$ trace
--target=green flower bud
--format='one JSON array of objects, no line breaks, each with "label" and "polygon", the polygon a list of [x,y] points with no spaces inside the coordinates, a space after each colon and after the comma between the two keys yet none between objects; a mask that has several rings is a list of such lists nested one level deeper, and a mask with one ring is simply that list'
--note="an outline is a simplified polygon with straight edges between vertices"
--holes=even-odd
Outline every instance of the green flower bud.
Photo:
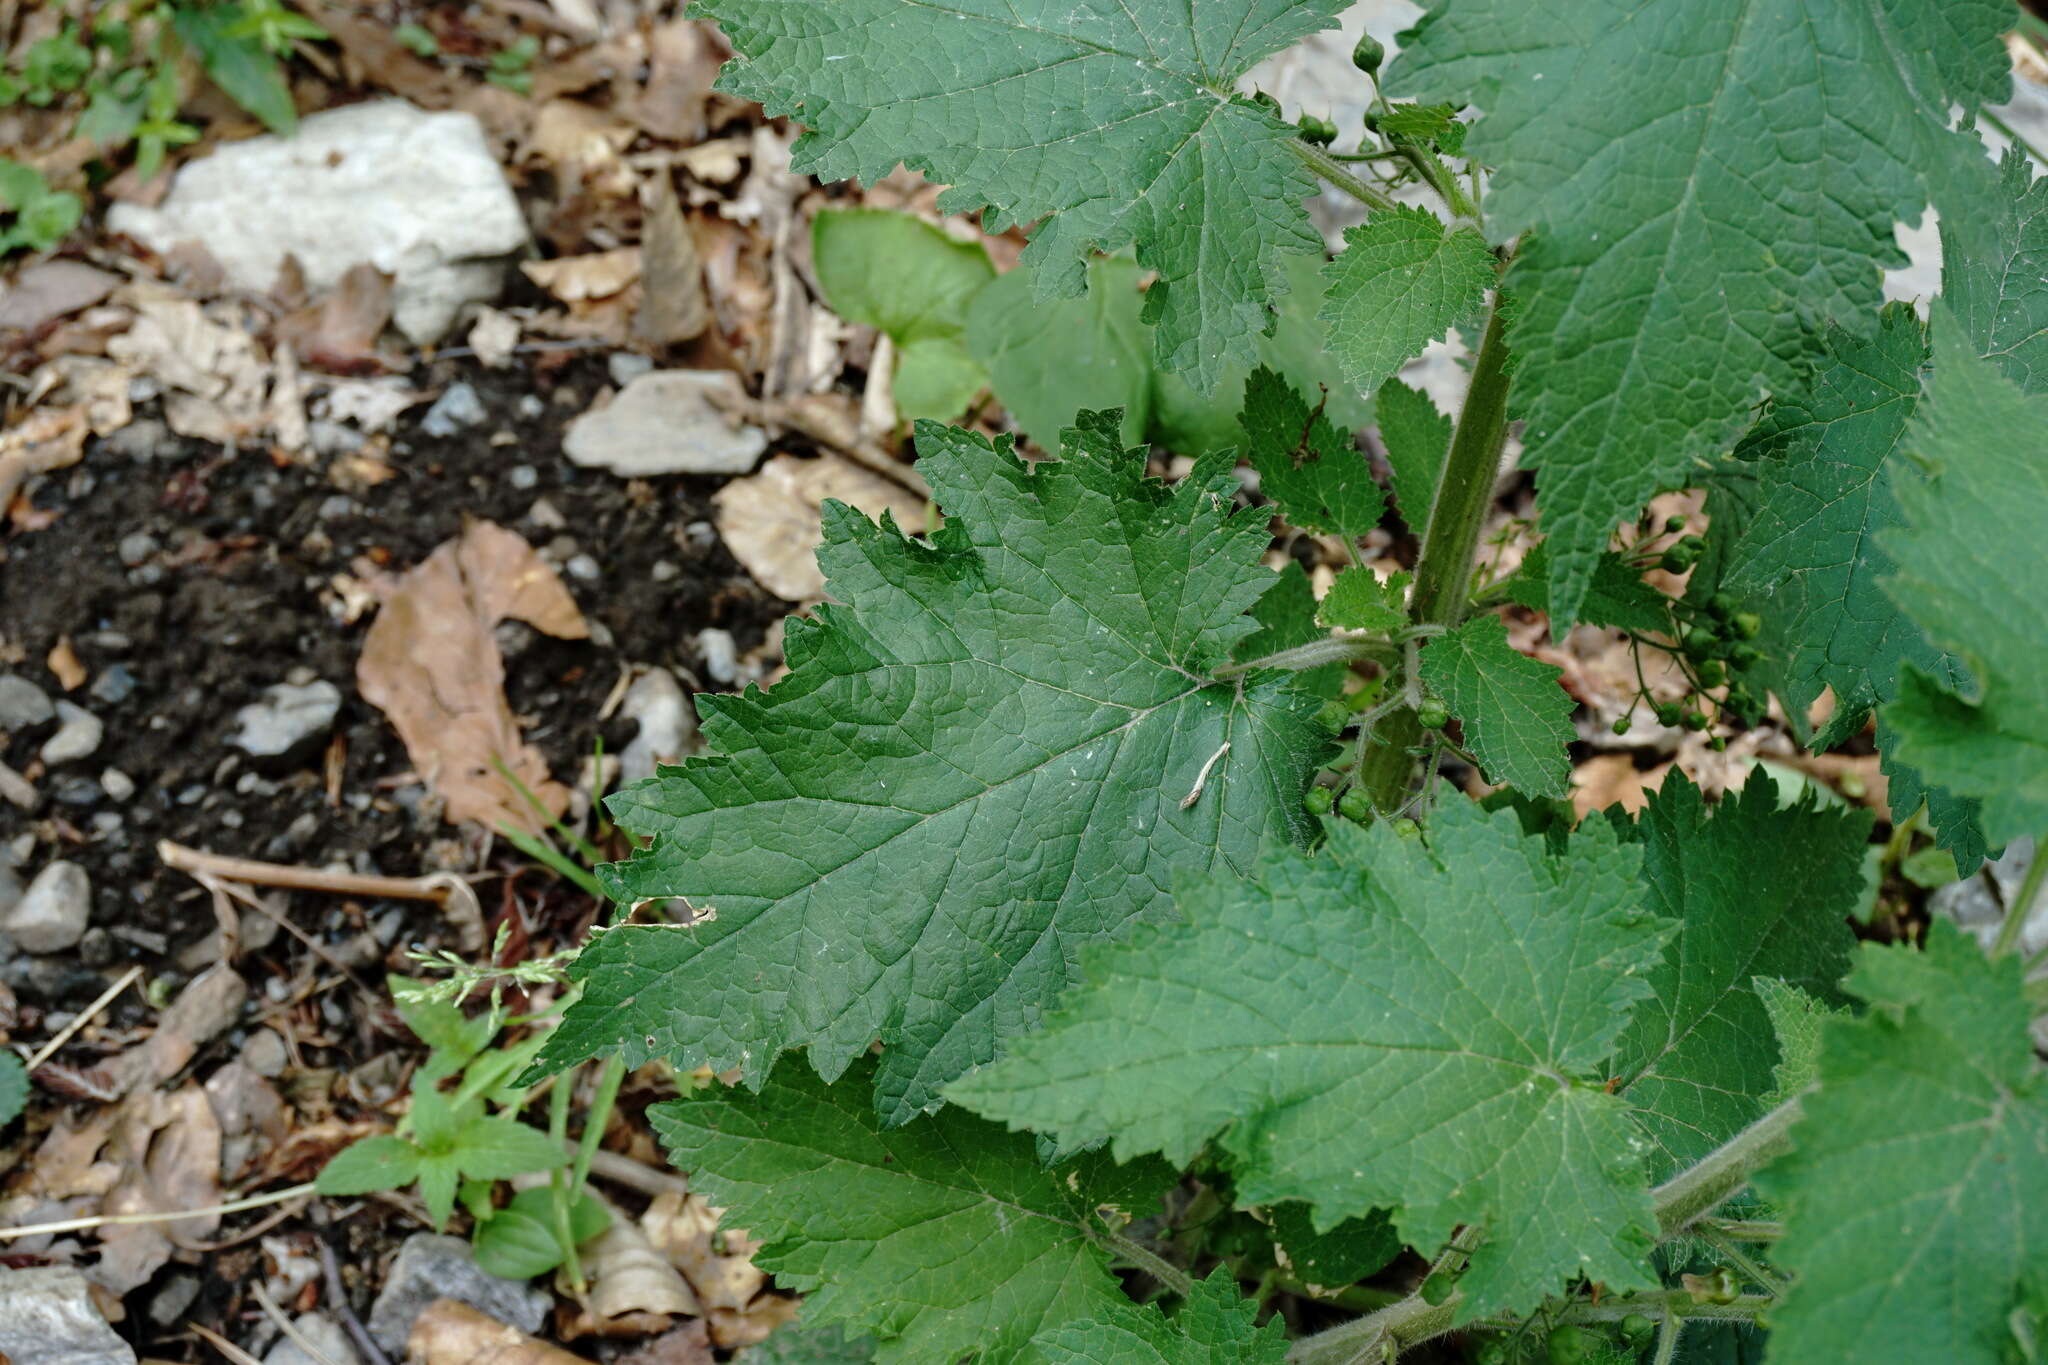
[{"label": "green flower bud", "polygon": [[1715,592],[1708,600],[1706,606],[1709,613],[1718,620],[1726,621],[1732,617],[1739,604],[1732,594],[1725,592]]},{"label": "green flower bud", "polygon": [[1434,699],[1426,699],[1416,709],[1417,721],[1427,730],[1441,730],[1447,724],[1450,718],[1447,709],[1441,701]]},{"label": "green flower bud", "polygon": [[1369,75],[1375,75],[1383,63],[1385,56],[1385,46],[1369,34],[1362,37],[1354,49],[1352,57],[1355,66],[1361,71]]},{"label": "green flower bud", "polygon": [[1681,716],[1681,709],[1676,703],[1660,703],[1654,709],[1654,713],[1660,725],[1669,727],[1679,723]]},{"label": "green flower bud", "polygon": [[1622,1335],[1634,1343],[1639,1345],[1648,1340],[1656,1330],[1655,1323],[1648,1317],[1642,1314],[1631,1314],[1621,1320],[1619,1327]]},{"label": "green flower bud", "polygon": [[1344,793],[1337,803],[1338,812],[1344,817],[1358,823],[1364,823],[1370,820],[1374,812],[1370,798],[1362,789],[1354,787]]},{"label": "green flower bud", "polygon": [[1421,830],[1419,824],[1411,818],[1404,817],[1393,822],[1393,831],[1399,837],[1406,839],[1420,838]]},{"label": "green flower bud", "polygon": [[1696,709],[1687,711],[1682,718],[1683,724],[1687,730],[1697,732],[1705,730],[1708,724],[1708,717],[1701,711]]},{"label": "green flower bud", "polygon": [[1304,809],[1310,814],[1319,816],[1327,814],[1332,808],[1334,803],[1334,795],[1330,787],[1323,786],[1310,787],[1303,799]]},{"label": "green flower bud", "polygon": [[1709,658],[1698,664],[1698,671],[1701,683],[1708,688],[1720,687],[1726,682],[1727,674],[1726,667],[1719,658]]},{"label": "green flower bud", "polygon": [[1763,625],[1760,616],[1752,612],[1744,612],[1736,615],[1731,622],[1736,634],[1742,639],[1753,640],[1759,636]]},{"label": "green flower bud", "polygon": [[1252,102],[1258,105],[1277,117],[1281,116],[1281,107],[1277,99],[1269,93],[1264,91],[1255,91],[1251,97]]},{"label": "green flower bud", "polygon": [[1351,709],[1339,700],[1325,703],[1318,713],[1318,723],[1325,729],[1333,733],[1341,731],[1351,715]]},{"label": "green flower bud", "polygon": [[1549,1335],[1546,1342],[1546,1358],[1551,1365],[1578,1365],[1592,1358],[1599,1340],[1592,1334],[1577,1326],[1568,1324],[1555,1328]]},{"label": "green flower bud", "polygon": [[1611,728],[1614,735],[1626,735],[1632,727],[1632,722],[1630,716],[1622,716],[1613,722]]},{"label": "green flower bud", "polygon": [[1664,523],[1664,530],[1668,533],[1676,533],[1684,531],[1687,525],[1687,518],[1682,515],[1673,515],[1668,517]]},{"label": "green flower bud", "polygon": [[1729,662],[1738,671],[1746,671],[1756,666],[1762,660],[1762,652],[1754,646],[1747,643],[1734,645],[1729,654]]}]

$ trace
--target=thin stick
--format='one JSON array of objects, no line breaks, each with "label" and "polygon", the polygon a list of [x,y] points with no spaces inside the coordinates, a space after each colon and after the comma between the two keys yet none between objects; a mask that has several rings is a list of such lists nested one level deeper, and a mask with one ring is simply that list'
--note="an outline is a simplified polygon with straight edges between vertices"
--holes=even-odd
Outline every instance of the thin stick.
[{"label": "thin stick", "polygon": [[2033,855],[2021,886],[2007,911],[1992,949],[1991,956],[2001,956],[2019,946],[2023,931],[2035,904],[2040,898],[2044,879],[2048,879],[2048,833],[2035,838]]},{"label": "thin stick", "polygon": [[332,1248],[325,1234],[326,1210],[321,1206],[322,1234],[316,1239],[331,1310],[337,1314],[358,1351],[369,1365],[391,1365],[389,1360],[354,1311],[340,1276],[339,1268]]},{"label": "thin stick", "polygon": [[250,1284],[252,1295],[280,1332],[318,1365],[337,1365],[287,1317],[268,1292],[260,1279],[251,1279]]},{"label": "thin stick", "polygon": [[315,1192],[315,1185],[309,1182],[282,1190],[244,1198],[201,1209],[117,1215],[98,1215],[39,1224],[0,1229],[0,1241],[9,1241],[31,1236],[94,1229],[109,1226],[125,1226],[173,1222],[223,1215],[271,1205],[311,1195]]},{"label": "thin stick", "polygon": [[428,901],[440,904],[468,937],[473,929],[480,949],[483,919],[481,905],[467,880],[447,871],[412,878],[333,872],[209,853],[164,840],[157,847],[163,865],[199,877],[204,873],[222,880],[338,894]]},{"label": "thin stick", "polygon": [[24,1064],[25,1070],[32,1072],[64,1045],[144,973],[144,969],[140,964],[132,967],[96,998],[68,1024],[27,1059]]},{"label": "thin stick", "polygon": [[234,1365],[262,1365],[256,1358],[210,1329],[198,1324],[189,1324],[189,1329],[211,1345]]}]

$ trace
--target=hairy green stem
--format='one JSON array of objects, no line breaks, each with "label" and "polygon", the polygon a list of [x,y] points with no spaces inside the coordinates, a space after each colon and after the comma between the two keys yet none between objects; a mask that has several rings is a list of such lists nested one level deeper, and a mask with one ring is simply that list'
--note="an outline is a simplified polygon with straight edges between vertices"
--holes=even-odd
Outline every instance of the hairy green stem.
[{"label": "hairy green stem", "polygon": [[1397,648],[1391,642],[1380,639],[1342,638],[1331,637],[1314,641],[1254,659],[1226,665],[1213,671],[1218,678],[1228,678],[1263,669],[1302,671],[1337,662],[1350,662],[1365,659],[1388,662],[1398,657]]},{"label": "hairy green stem", "polygon": [[2020,888],[2007,910],[1991,952],[1994,958],[2017,949],[2027,921],[2040,896],[2044,880],[2048,880],[2048,832],[2035,838],[2033,856]]},{"label": "hairy green stem", "polygon": [[[1480,535],[1492,498],[1506,435],[1509,378],[1504,310],[1497,290],[1432,506],[1415,574],[1409,614],[1415,625],[1450,629],[1460,624],[1467,612]],[[1367,749],[1357,778],[1378,812],[1389,813],[1403,804],[1413,766],[1412,750],[1424,733],[1411,711],[1394,718],[1386,727],[1384,741]]]},{"label": "hairy green stem", "polygon": [[1393,207],[1395,202],[1390,196],[1355,176],[1340,161],[1323,149],[1298,138],[1290,140],[1288,145],[1312,171],[1331,185],[1376,211]]},{"label": "hairy green stem", "polygon": [[1778,1105],[1693,1166],[1672,1177],[1652,1192],[1662,1241],[1681,1234],[1748,1183],[1752,1173],[1790,1148],[1790,1131],[1801,1115],[1801,1096],[1795,1096]]},{"label": "hairy green stem", "polygon": [[1150,1275],[1173,1294],[1184,1299],[1192,1292],[1192,1280],[1187,1273],[1128,1236],[1107,1227],[1097,1227],[1090,1230],[1096,1238],[1119,1258]]},{"label": "hairy green stem", "polygon": [[1673,1365],[1683,1329],[1683,1318],[1668,1311],[1659,1325],[1658,1337],[1652,1365]]}]

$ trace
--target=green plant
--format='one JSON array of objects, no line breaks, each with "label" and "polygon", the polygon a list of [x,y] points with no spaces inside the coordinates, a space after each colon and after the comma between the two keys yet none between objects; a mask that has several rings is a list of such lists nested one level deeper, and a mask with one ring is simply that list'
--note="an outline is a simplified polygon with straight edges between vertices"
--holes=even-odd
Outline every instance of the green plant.
[{"label": "green plant", "polygon": [[29,1094],[29,1083],[27,1071],[21,1059],[11,1052],[0,1052],[0,1126],[10,1123],[24,1111]]},{"label": "green plant", "polygon": [[236,3],[192,4],[166,0],[125,0],[96,8],[84,26],[69,22],[56,34],[28,46],[16,72],[0,71],[0,105],[20,100],[40,107],[84,100],[74,129],[110,158],[133,145],[135,169],[144,179],[157,173],[169,148],[196,141],[200,130],[177,117],[187,95],[179,64],[188,54],[219,89],[276,133],[289,134],[296,126],[296,113],[280,61],[294,42],[327,38],[325,29],[277,0],[240,0]]},{"label": "green plant", "polygon": [[[1923,825],[1966,875],[1988,850],[2048,829],[2048,549],[2048,287],[2048,194],[2017,152],[1995,167],[1952,115],[2003,97],[2007,7],[1989,0],[1438,2],[1394,58],[1360,47],[1373,107],[1356,152],[1232,87],[1253,62],[1334,20],[1339,0],[933,6],[898,0],[717,0],[704,6],[739,52],[723,87],[805,123],[798,168],[871,181],[904,161],[993,228],[1037,221],[1024,266],[978,292],[965,329],[1022,333],[1138,295],[1142,367],[1240,410],[1228,449],[1201,446],[1176,482],[1152,479],[1128,411],[1081,411],[1053,461],[926,421],[916,443],[945,524],[926,539],[830,506],[820,556],[833,600],[787,629],[788,676],[768,691],[699,700],[711,752],[614,797],[613,817],[647,846],[596,875],[620,904],[688,897],[689,925],[623,923],[596,936],[571,969],[581,988],[529,1078],[601,1055],[736,1070],[742,1078],[651,1111],[676,1163],[766,1245],[758,1261],[895,1362],[1387,1362],[1428,1341],[1478,1362],[1710,1360],[1766,1347],[1770,1360],[2001,1362],[2040,1358],[2048,1286],[2048,1087],[2028,1035],[2048,996],[2015,951],[2043,875],[2016,896],[1988,954],[1943,921],[1913,943],[1858,942],[1849,925]],[[1896,832],[1876,851],[1867,810],[1781,790],[1765,769],[1716,803],[1674,774],[1640,814],[1573,815],[1567,748],[1581,733],[1556,669],[1516,651],[1495,610],[1510,603],[1618,631],[1672,660],[1683,687],[1641,691],[1632,717],[1725,743],[1779,701],[1812,746],[1847,743],[1875,716]],[[1940,207],[1946,279],[1929,323],[1879,304],[1893,221]],[[1497,571],[1484,530],[1512,419],[1536,476],[1544,544],[1512,574]],[[1395,507],[1421,541],[1411,578],[1381,579],[1357,551],[1389,505],[1338,406],[1374,397]],[[1392,377],[1402,361],[1453,327],[1476,344],[1455,421]],[[1265,567],[1275,515],[1355,555],[1320,602],[1303,572]],[[1320,393],[1267,354],[1305,280],[1329,379]],[[1300,202],[1321,180],[1370,210],[1327,265]],[[1703,489],[1705,519],[1644,512],[1656,492]],[[1498,788],[1473,802],[1438,777],[1455,758]],[[1422,185],[1440,214],[1395,205],[1400,186]],[[1826,688],[1838,707],[1816,732],[1804,708]],[[1266,1315],[1279,1292],[1326,1308]]]},{"label": "green plant", "polygon": [[38,252],[55,246],[75,227],[83,213],[83,205],[76,195],[52,189],[37,169],[0,157],[0,257],[19,248]]}]

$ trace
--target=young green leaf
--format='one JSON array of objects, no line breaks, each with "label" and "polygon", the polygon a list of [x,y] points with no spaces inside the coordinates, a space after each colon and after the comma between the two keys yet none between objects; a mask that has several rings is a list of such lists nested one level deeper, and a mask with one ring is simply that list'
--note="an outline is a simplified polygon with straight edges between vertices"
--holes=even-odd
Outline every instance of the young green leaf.
[{"label": "young green leaf", "polygon": [[0,1051],[0,1127],[9,1124],[25,1110],[29,1094],[28,1074],[20,1058],[12,1052]]},{"label": "young green leaf", "polygon": [[[1087,294],[1071,299],[1035,300],[1034,272],[1026,265],[1004,275],[978,294],[969,312],[967,335],[970,352],[991,372],[993,389],[1023,431],[1041,446],[1052,450],[1080,411],[1123,407],[1125,440],[1145,439],[1179,452],[1199,455],[1238,444],[1243,439],[1238,420],[1250,365],[1234,362],[1225,366],[1212,394],[1199,394],[1178,376],[1156,370],[1152,358],[1154,329],[1142,320],[1141,271],[1128,257],[1104,257],[1089,265]],[[1324,349],[1324,328],[1316,318],[1321,256],[1288,256],[1283,272],[1289,290],[1275,301],[1273,333],[1254,342],[1257,363],[1276,370],[1298,389],[1324,392],[1325,409],[1335,427],[1349,433],[1371,420],[1371,402],[1354,393]]]},{"label": "young green leaf", "polygon": [[1760,1116],[1774,1087],[1780,1054],[1756,978],[1772,978],[1826,1000],[1847,968],[1854,939],[1847,923],[1863,892],[1862,860],[1872,822],[1868,812],[1806,801],[1781,810],[1770,774],[1757,767],[1742,790],[1728,794],[1710,813],[1699,789],[1680,772],[1669,775],[1633,827],[1645,850],[1644,872],[1653,910],[1681,926],[1648,980],[1652,998],[1637,1008],[1609,1063],[1609,1071],[1652,1139],[1651,1178],[1659,1181],[1704,1156]]},{"label": "young green leaf", "polygon": [[568,1154],[563,1146],[538,1130],[509,1117],[488,1116],[471,1119],[456,1133],[452,1152],[463,1174],[477,1179],[509,1179],[523,1174],[553,1170],[568,1164]]},{"label": "young green leaf", "polygon": [[[555,1230],[554,1190],[545,1186],[518,1192],[508,1204],[480,1222],[472,1242],[478,1266],[489,1274],[520,1281],[550,1272],[567,1258]],[[570,1207],[570,1236],[578,1246],[603,1233],[610,1226],[611,1216],[596,1197],[583,1193]]]},{"label": "young green leaf", "polygon": [[386,987],[402,1020],[433,1053],[422,1073],[430,1080],[439,1080],[457,1072],[487,1047],[496,1031],[495,1022],[488,1013],[470,1017],[457,1002],[409,998],[426,983],[396,974],[386,976]]},{"label": "young green leaf", "polygon": [[611,800],[617,823],[654,846],[600,874],[621,903],[681,896],[713,911],[691,928],[623,925],[596,937],[572,969],[585,988],[543,1053],[553,1068],[617,1047],[635,1064],[653,1055],[742,1071],[757,1086],[782,1049],[805,1045],[820,1072],[835,1077],[878,1037],[886,1041],[877,1104],[896,1123],[937,1102],[938,1088],[1029,1026],[1069,979],[1078,948],[1167,908],[1167,886],[1186,873],[1251,866],[1263,842],[1308,837],[1299,798],[1326,744],[1316,697],[1277,675],[1209,681],[1257,624],[1246,612],[1275,579],[1258,561],[1268,541],[1264,515],[1231,511],[1236,482],[1228,455],[1203,460],[1173,488],[1144,477],[1145,451],[1119,449],[1113,412],[1070,432],[1067,460],[1025,465],[1002,443],[926,423],[919,430],[920,464],[948,518],[929,546],[833,505],[821,557],[837,602],[788,633],[789,675],[770,692],[699,700],[714,756],[673,768]]},{"label": "young green leaf", "polygon": [[1504,623],[1496,616],[1482,614],[1447,634],[1427,641],[1421,652],[1421,680],[1461,722],[1465,744],[1479,760],[1488,781],[1505,784],[1531,796],[1562,797],[1568,793],[1570,768],[1565,748],[1574,738],[1572,697],[1560,687],[1560,670],[1525,656],[1508,644]]},{"label": "young green leaf", "polygon": [[1259,1303],[1242,1295],[1230,1270],[1221,1267],[1195,1283],[1186,1302],[1170,1320],[1155,1306],[1122,1305],[1098,1318],[1055,1327],[1041,1333],[1033,1343],[1051,1365],[1283,1365],[1289,1351],[1283,1321],[1276,1315],[1262,1327],[1258,1325]]},{"label": "young green leaf", "polygon": [[1013,1043],[1009,1057],[956,1081],[948,1096],[985,1115],[1077,1140],[1107,1136],[1120,1156],[1157,1151],[1180,1163],[1213,1140],[1229,1157],[1244,1202],[1309,1201],[1321,1226],[1388,1207],[1408,1244],[1433,1250],[1466,1222],[1488,1230],[1463,1281],[1466,1315],[1530,1305],[1581,1273],[1614,1289],[1646,1284],[1654,1218],[1626,1102],[1601,1090],[1597,1075],[1646,986],[1668,928],[1644,908],[1639,852],[1603,821],[1584,827],[1558,856],[1514,818],[1452,800],[1435,813],[1427,846],[1380,823],[1366,829],[1333,820],[1324,855],[1275,851],[1249,877],[1194,882],[1180,898],[1185,924],[1148,926],[1089,957],[1085,984],[1070,991],[1044,1029]]},{"label": "young green leaf", "polygon": [[1774,978],[1758,977],[1752,980],[1753,989],[1769,1020],[1780,1057],[1773,1070],[1774,1086],[1765,1099],[1766,1106],[1773,1106],[1799,1094],[1818,1081],[1824,1027],[1830,1020],[1846,1016],[1847,1010],[1831,1008],[1807,992]]},{"label": "young green leaf", "polygon": [[1440,412],[1428,395],[1395,379],[1380,386],[1374,406],[1390,471],[1395,507],[1412,532],[1420,537],[1426,527],[1452,434],[1452,420]]},{"label": "young green leaf", "polygon": [[1897,1360],[1989,1365],[2022,1358],[2010,1321],[2027,1288],[2040,1286],[2048,1240],[2048,1079],[2034,1058],[2019,959],[1988,960],[1959,930],[1937,918],[1924,950],[1863,944],[1847,987],[1872,1007],[1860,1016],[1834,1018],[1824,1025],[1819,1089],[1806,1098],[1791,1153],[1759,1175],[1758,1186],[1782,1211],[1787,1230],[1773,1257],[1798,1277],[1782,1304],[1772,1311],[1772,1358],[1797,1361]]},{"label": "young green leaf", "polygon": [[1251,463],[1260,476],[1260,491],[1278,505],[1289,521],[1300,528],[1355,539],[1374,529],[1385,511],[1385,497],[1350,432],[1335,427],[1320,404],[1313,406],[1276,372],[1261,365],[1247,379],[1240,422]]},{"label": "young green leaf", "polygon": [[327,1162],[316,1178],[316,1188],[320,1194],[331,1196],[351,1196],[402,1188],[413,1183],[419,1176],[420,1151],[413,1143],[388,1135],[361,1139],[339,1152]]},{"label": "young green leaf", "polygon": [[1329,331],[1329,346],[1355,388],[1364,391],[1376,389],[1406,361],[1451,328],[1475,318],[1496,275],[1495,260],[1482,235],[1472,227],[1449,230],[1427,210],[1403,205],[1376,212],[1366,223],[1345,232],[1346,247],[1325,270],[1326,298],[1320,316]]},{"label": "young green leaf", "polygon": [[1880,266],[1899,263],[1892,223],[1917,219],[1931,199],[1948,214],[1963,164],[1980,155],[1974,135],[1950,129],[1950,108],[2004,100],[2010,67],[1999,37],[2012,21],[2003,0],[1758,0],[1737,6],[1656,0],[1437,0],[1402,52],[1394,85],[1423,99],[1470,99],[1486,111],[1467,133],[1467,153],[1496,170],[1485,195],[1489,231],[1496,240],[1524,234],[1507,286],[1519,306],[1510,335],[1516,361],[1515,393],[1553,547],[1553,610],[1561,625],[1574,621],[1610,532],[1661,488],[1683,486],[1737,435],[1757,391],[1789,389],[1805,319],[1855,317],[1877,307]]},{"label": "young green leaf", "polygon": [[1131,1217],[1149,1214],[1174,1174],[1156,1161],[1119,1167],[1096,1155],[1048,1171],[1035,1159],[1032,1140],[952,1109],[893,1130],[881,1127],[869,1098],[876,1067],[865,1059],[830,1087],[793,1058],[779,1066],[757,1096],[720,1088],[654,1107],[649,1117],[678,1167],[691,1172],[692,1185],[765,1244],[754,1260],[784,1287],[805,1293],[805,1320],[872,1334],[884,1365],[951,1365],[970,1352],[987,1365],[1048,1359],[1029,1343],[1040,1330],[1110,1314],[1127,1303],[1097,1235],[1097,1209],[1108,1205]]},{"label": "young green leaf", "polygon": [[821,210],[813,220],[812,247],[814,267],[830,308],[843,319],[877,328],[901,347],[894,383],[896,407],[904,416],[946,419],[959,415],[987,379],[967,350],[963,335],[971,301],[997,274],[983,246],[958,240],[909,213],[863,208]]},{"label": "young green leaf", "polygon": [[1975,684],[1952,692],[1944,680],[1907,670],[1899,697],[1884,707],[1881,720],[1895,744],[1893,757],[1958,796],[1980,800],[1984,831],[1993,848],[2048,827],[2048,668],[2041,643],[2048,638],[2048,603],[2039,586],[2048,580],[2048,548],[2039,531],[2048,523],[2048,464],[2040,459],[2038,434],[2048,422],[2048,397],[2025,394],[1972,348],[1944,306],[1934,314],[1934,375],[1907,442],[1925,473],[1901,477],[1894,487],[1904,525],[1879,537],[1898,565],[1884,589],[1934,644],[1960,655]]},{"label": "young green leaf", "polygon": [[712,0],[702,8],[739,52],[719,87],[806,123],[791,164],[826,181],[852,177],[871,184],[900,162],[951,188],[940,198],[942,212],[963,212],[984,206],[991,231],[1049,215],[1027,250],[1044,297],[1079,290],[1085,253],[1136,243],[1138,262],[1160,274],[1146,301],[1161,364],[1211,391],[1229,358],[1252,363],[1285,255],[1321,250],[1301,203],[1315,182],[1285,145],[1292,130],[1258,105],[1229,95],[1235,80],[1259,59],[1333,22],[1345,0],[1222,0],[1193,8],[1177,0],[1126,0],[1112,7],[1042,0],[948,8],[908,0]]},{"label": "young green leaf", "polygon": [[297,128],[297,113],[279,61],[252,38],[234,33],[242,17],[238,7],[219,5],[178,5],[171,12],[176,34],[193,49],[212,81],[242,108],[260,120],[271,132],[287,136]]},{"label": "young green leaf", "polygon": [[1326,626],[1392,635],[1408,624],[1405,593],[1412,577],[1408,572],[1397,572],[1382,581],[1368,565],[1352,565],[1340,571],[1320,604],[1318,620]]},{"label": "young green leaf", "polygon": [[[1584,624],[1651,633],[1669,633],[1673,627],[1669,597],[1647,583],[1642,573],[1613,551],[1601,554],[1577,617]],[[1550,587],[1548,541],[1538,543],[1503,589],[1509,600],[1549,615]]]},{"label": "young green leaf", "polygon": [[1731,567],[1722,580],[1724,589],[1755,603],[1766,628],[1757,643],[1773,669],[1767,680],[1799,724],[1822,691],[1833,688],[1837,709],[1814,743],[1828,749],[1859,732],[1875,706],[1897,694],[1900,670],[1909,665],[1958,687],[1962,681],[1959,663],[1930,644],[1879,588],[1893,568],[1879,533],[1900,523],[1891,484],[1901,476],[1895,455],[1919,401],[1926,358],[1926,338],[1909,305],[1887,307],[1869,339],[1830,327],[1812,376],[1776,402],[1735,453],[1757,464],[1757,505],[1730,554]]},{"label": "young green leaf", "polygon": [[427,1151],[419,1156],[417,1179],[418,1191],[429,1216],[430,1225],[436,1233],[443,1229],[454,1210],[462,1179],[461,1169],[455,1154]]}]

